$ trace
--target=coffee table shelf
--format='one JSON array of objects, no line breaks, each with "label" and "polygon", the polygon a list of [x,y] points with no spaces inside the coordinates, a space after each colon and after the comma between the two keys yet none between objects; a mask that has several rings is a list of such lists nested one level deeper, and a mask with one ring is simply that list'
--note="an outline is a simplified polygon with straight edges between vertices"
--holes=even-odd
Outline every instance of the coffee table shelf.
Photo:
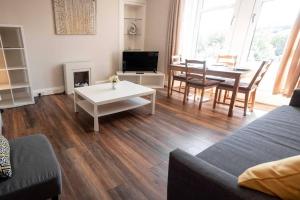
[{"label": "coffee table shelf", "polygon": [[[151,101],[145,99],[140,97],[135,97],[137,98],[127,99],[129,100],[120,101],[108,104],[106,104],[102,106],[98,106],[98,111],[97,116],[99,117],[112,114],[129,110],[134,109],[139,107],[144,106],[151,103]],[[80,100],[82,101],[78,101],[77,103],[81,108],[87,112],[92,116],[94,116],[93,109],[94,109],[94,105],[90,103],[86,100]]]},{"label": "coffee table shelf", "polygon": [[[74,111],[78,113],[77,107],[80,107],[94,118],[94,131],[99,133],[99,123],[98,118],[103,116],[133,109],[150,104],[152,105],[149,106],[151,115],[155,113],[155,102],[156,92],[154,89],[150,88],[130,82],[126,81],[120,81],[114,90],[111,83],[107,83],[101,84],[78,88],[74,88]],[[149,97],[149,100],[144,98],[145,97]]]}]

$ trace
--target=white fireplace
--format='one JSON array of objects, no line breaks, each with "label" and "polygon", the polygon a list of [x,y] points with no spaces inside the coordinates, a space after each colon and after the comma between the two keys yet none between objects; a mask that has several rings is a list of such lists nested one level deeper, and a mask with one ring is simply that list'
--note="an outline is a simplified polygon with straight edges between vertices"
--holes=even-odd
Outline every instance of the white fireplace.
[{"label": "white fireplace", "polygon": [[93,63],[89,62],[68,62],[70,63],[65,63],[63,64],[64,70],[65,93],[68,94],[72,94],[74,90],[74,88],[79,87],[81,87],[95,84],[94,71],[94,67]]}]

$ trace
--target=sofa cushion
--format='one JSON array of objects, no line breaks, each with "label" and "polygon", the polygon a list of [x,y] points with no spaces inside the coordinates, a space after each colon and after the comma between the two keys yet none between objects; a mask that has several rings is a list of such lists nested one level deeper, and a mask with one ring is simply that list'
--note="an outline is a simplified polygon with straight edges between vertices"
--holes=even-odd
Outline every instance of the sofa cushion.
[{"label": "sofa cushion", "polygon": [[20,199],[48,199],[61,193],[61,174],[60,167],[52,148],[46,137],[42,135],[34,135],[20,138],[10,141],[11,149],[11,161],[14,173],[11,179],[0,181],[0,200],[13,199],[15,200]]},{"label": "sofa cushion", "polygon": [[3,178],[8,178],[12,176],[12,171],[10,161],[10,146],[8,141],[4,136],[0,135],[0,177]]},{"label": "sofa cushion", "polygon": [[288,106],[283,106],[276,109],[265,116],[251,123],[247,126],[241,129],[221,142],[216,144],[196,156],[215,166],[237,177],[247,169],[256,165],[266,162],[282,159],[288,157],[295,156],[300,154],[300,108]]}]

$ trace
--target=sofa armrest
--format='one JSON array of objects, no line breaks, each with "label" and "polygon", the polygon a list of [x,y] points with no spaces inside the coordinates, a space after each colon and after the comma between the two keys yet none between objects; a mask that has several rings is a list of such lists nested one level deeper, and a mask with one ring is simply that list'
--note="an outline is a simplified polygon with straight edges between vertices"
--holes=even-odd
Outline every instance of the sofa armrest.
[{"label": "sofa armrest", "polygon": [[290,106],[299,107],[300,107],[300,89],[295,89],[290,102]]},{"label": "sofa armrest", "polygon": [[218,168],[199,158],[193,156],[181,150],[178,149],[170,153],[169,167],[168,182],[168,200],[176,200],[187,199],[191,200],[208,199],[239,200],[243,199],[252,200],[273,200],[278,199],[253,190],[248,189],[239,187],[237,183],[237,177],[234,176]]}]

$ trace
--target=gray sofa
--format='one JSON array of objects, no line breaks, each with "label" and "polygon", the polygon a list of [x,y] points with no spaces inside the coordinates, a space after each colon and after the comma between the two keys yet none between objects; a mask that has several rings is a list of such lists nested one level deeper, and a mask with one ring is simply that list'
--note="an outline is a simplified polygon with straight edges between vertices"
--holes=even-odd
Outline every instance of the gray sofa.
[{"label": "gray sofa", "polygon": [[58,199],[59,195],[61,192],[61,169],[51,145],[45,136],[41,135],[33,135],[31,136],[23,137],[9,141],[11,152],[11,161],[13,172],[12,178],[6,179],[0,179],[0,200],[44,200],[50,198],[54,200]]},{"label": "gray sofa", "polygon": [[170,153],[168,181],[168,200],[186,200],[201,199],[205,200],[212,199],[216,200],[220,199],[225,200],[269,200],[277,198],[252,190],[240,187],[237,184],[238,176],[248,168],[262,163],[281,159],[300,154],[300,90],[296,90],[292,98],[289,106],[283,106],[276,109],[259,119],[251,123],[225,139],[195,156],[193,156],[183,151],[178,149]]}]

